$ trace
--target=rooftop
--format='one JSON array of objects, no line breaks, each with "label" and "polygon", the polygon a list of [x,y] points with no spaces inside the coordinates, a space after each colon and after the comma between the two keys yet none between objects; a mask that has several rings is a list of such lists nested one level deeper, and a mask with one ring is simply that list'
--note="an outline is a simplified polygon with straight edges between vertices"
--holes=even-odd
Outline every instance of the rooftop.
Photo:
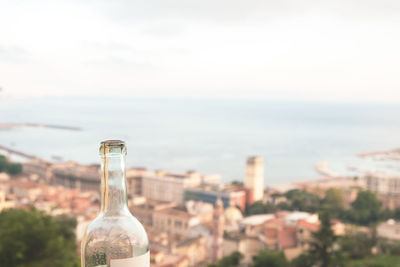
[{"label": "rooftop", "polygon": [[246,217],[240,221],[240,224],[245,225],[259,225],[264,223],[266,221],[275,218],[275,215],[273,214],[260,214],[258,215],[254,215],[247,217]]}]

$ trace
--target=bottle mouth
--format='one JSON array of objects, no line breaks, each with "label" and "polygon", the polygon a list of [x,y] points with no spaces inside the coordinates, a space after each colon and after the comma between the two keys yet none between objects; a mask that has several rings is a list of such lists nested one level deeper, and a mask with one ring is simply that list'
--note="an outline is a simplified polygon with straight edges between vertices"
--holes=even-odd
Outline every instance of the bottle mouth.
[{"label": "bottle mouth", "polygon": [[117,156],[126,155],[127,153],[126,145],[124,141],[118,140],[105,140],[107,141],[102,141],[100,144],[99,155],[103,157],[113,156]]}]

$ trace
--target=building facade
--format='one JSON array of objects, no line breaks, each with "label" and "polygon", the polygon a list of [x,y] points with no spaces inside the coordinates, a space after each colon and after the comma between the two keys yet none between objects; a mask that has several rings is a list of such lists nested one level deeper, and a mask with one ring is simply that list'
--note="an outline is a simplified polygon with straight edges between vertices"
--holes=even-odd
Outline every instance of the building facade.
[{"label": "building facade", "polygon": [[153,174],[144,176],[142,182],[142,193],[147,199],[159,201],[172,202],[179,204],[183,204],[184,200],[184,190],[188,188],[192,188],[200,185],[202,181],[202,177],[196,173],[197,174],[192,173],[180,174],[168,173],[161,171],[157,171]]},{"label": "building facade", "polygon": [[377,197],[382,203],[383,208],[394,209],[400,207],[400,177],[394,176],[389,176],[384,174],[378,173],[373,173],[365,175],[365,181],[367,189],[377,194]]},{"label": "building facade", "polygon": [[252,191],[252,200],[255,201],[262,201],[264,196],[264,167],[263,158],[261,157],[250,157],[247,159],[246,166],[246,170],[245,187],[250,190]]},{"label": "building facade", "polygon": [[185,201],[193,200],[196,201],[200,201],[212,204],[216,203],[217,199],[220,198],[223,203],[224,208],[228,208],[230,205],[237,206],[243,211],[244,211],[246,204],[246,191],[239,189],[221,189],[214,187],[210,187],[205,186],[200,187],[185,189],[184,198]]},{"label": "building facade", "polygon": [[69,161],[70,162],[58,163],[53,165],[52,170],[52,175],[51,184],[57,186],[63,186],[68,188],[81,190],[84,191],[100,191],[100,165],[82,165],[75,162]]}]

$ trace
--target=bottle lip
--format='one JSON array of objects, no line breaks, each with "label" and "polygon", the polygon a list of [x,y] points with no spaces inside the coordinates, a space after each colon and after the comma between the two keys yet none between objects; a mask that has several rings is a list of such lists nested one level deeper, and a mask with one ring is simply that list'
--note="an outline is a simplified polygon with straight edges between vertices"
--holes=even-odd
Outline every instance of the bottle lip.
[{"label": "bottle lip", "polygon": [[124,141],[118,140],[105,140],[100,143],[99,155],[103,157],[110,156],[116,156],[125,155],[127,154],[126,145]]}]

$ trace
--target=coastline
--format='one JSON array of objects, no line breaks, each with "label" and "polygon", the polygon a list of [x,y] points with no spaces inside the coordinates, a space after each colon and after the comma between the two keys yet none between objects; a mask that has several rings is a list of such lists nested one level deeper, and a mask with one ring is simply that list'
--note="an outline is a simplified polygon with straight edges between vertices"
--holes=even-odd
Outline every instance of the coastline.
[{"label": "coastline", "polygon": [[82,128],[73,126],[58,125],[50,124],[30,123],[0,123],[0,130],[10,130],[14,129],[27,127],[34,128],[41,128],[58,129],[63,130],[78,131],[82,131]]}]

